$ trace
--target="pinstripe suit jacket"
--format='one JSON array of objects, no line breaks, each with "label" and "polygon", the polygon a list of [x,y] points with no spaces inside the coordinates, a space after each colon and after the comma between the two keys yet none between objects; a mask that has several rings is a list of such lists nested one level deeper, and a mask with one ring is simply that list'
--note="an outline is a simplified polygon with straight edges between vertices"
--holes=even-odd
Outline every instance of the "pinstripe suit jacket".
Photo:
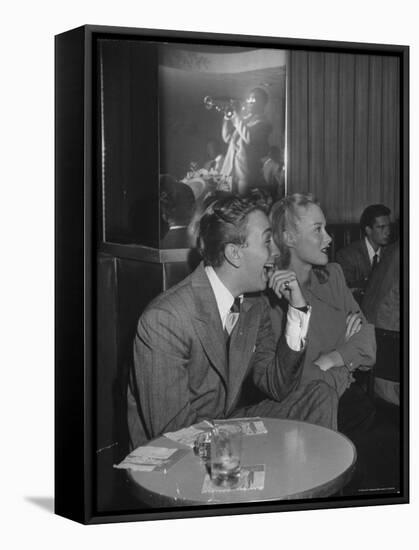
[{"label": "pinstripe suit jacket", "polygon": [[336,257],[336,262],[340,264],[344,273],[346,282],[349,288],[356,288],[365,289],[372,267],[364,237],[360,240],[354,242],[337,252]]},{"label": "pinstripe suit jacket", "polygon": [[280,401],[299,384],[303,353],[292,351],[286,344],[285,337],[280,339],[277,346],[272,330],[267,300],[260,296],[246,297],[243,302],[239,319],[231,336],[228,359],[222,325],[214,294],[202,264],[193,273],[177,285],[159,296],[151,303],[140,318],[134,342],[133,366],[131,371],[128,392],[128,421],[131,443],[135,447],[167,431],[177,430],[204,419],[227,418],[234,412],[244,380],[250,373],[256,386],[272,399]]}]

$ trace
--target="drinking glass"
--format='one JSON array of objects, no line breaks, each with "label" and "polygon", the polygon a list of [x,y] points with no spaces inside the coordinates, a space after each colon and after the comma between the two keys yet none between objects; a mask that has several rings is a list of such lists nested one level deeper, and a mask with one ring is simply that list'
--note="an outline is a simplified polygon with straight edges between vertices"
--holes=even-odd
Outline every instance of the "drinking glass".
[{"label": "drinking glass", "polygon": [[215,427],[211,433],[211,479],[214,484],[218,486],[233,488],[238,485],[240,477],[241,461],[242,435],[242,431],[240,425],[236,424],[223,424]]}]

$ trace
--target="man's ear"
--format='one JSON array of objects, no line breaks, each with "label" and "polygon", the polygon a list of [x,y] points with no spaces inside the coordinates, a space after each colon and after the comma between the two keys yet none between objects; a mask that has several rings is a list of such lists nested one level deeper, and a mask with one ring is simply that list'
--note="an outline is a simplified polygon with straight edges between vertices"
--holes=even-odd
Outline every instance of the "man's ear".
[{"label": "man's ear", "polygon": [[365,225],[365,233],[367,237],[370,237],[372,232],[372,228],[371,227],[367,225],[366,227]]},{"label": "man's ear", "polygon": [[296,236],[294,232],[289,230],[285,230],[283,233],[283,239],[285,244],[288,248],[292,248],[295,246],[296,240]]},{"label": "man's ear", "polygon": [[232,243],[228,243],[225,247],[224,254],[226,259],[229,264],[237,268],[240,267],[241,263],[241,248],[239,245]]}]

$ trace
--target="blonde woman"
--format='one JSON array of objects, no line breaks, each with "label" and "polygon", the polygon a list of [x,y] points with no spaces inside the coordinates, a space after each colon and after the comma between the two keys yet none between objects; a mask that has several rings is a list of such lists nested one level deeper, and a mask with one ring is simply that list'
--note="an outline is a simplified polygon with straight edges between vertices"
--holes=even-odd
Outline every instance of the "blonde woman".
[{"label": "blonde woman", "polygon": [[[372,366],[375,362],[376,349],[374,327],[367,322],[346,285],[341,266],[328,262],[328,248],[332,240],[326,230],[326,220],[320,206],[311,195],[293,194],[274,204],[271,210],[272,241],[280,260],[280,267],[294,272],[311,310],[311,319],[307,337],[306,352],[300,385],[313,380],[323,380],[336,390],[339,397],[338,429],[351,436],[364,430],[371,425],[375,410],[370,400],[360,386],[354,382],[353,372],[360,366]],[[288,291],[286,281],[281,284],[271,302],[273,326],[279,335],[287,312],[286,300],[276,298],[278,293],[287,299]]]}]

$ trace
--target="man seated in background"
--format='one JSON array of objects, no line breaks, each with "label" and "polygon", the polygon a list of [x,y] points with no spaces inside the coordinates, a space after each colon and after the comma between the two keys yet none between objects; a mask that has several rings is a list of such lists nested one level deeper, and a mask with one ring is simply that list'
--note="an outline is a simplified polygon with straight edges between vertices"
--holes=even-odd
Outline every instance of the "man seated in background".
[{"label": "man seated in background", "polygon": [[188,226],[192,218],[195,202],[194,194],[188,185],[180,182],[174,181],[160,193],[160,199],[161,217],[164,223],[169,227],[160,242],[160,248],[166,249],[189,248],[190,244],[188,233]]},{"label": "man seated in background", "polygon": [[[299,386],[310,313],[294,273],[287,270],[268,271],[267,265],[271,260],[271,230],[268,218],[261,204],[249,199],[229,195],[212,202],[204,212],[199,224],[198,243],[203,261],[190,276],[152,301],[140,318],[134,342],[134,351],[128,391],[128,423],[132,448],[136,447],[161,434],[186,427],[203,420],[258,416],[299,419],[337,429],[337,392],[323,381],[313,381],[303,386]],[[268,284],[277,294],[281,293],[290,304],[284,331],[277,342],[274,337],[269,314],[269,305],[261,293]],[[265,398],[253,405],[241,409],[238,405],[243,384],[249,376]]]},{"label": "man seated in background", "polygon": [[374,389],[376,394],[384,400],[399,406],[400,370],[400,259],[399,241],[389,246],[385,256],[371,275],[362,303],[363,312],[370,323],[374,324],[376,328],[377,354],[376,364],[374,368]]},{"label": "man seated in background", "polygon": [[358,302],[362,299],[369,278],[372,271],[380,261],[384,253],[384,247],[389,243],[391,230],[390,219],[390,209],[381,204],[367,206],[363,212],[360,219],[360,226],[362,237],[359,241],[354,242],[337,252],[336,260],[341,266],[344,273],[347,285],[352,291]]}]

